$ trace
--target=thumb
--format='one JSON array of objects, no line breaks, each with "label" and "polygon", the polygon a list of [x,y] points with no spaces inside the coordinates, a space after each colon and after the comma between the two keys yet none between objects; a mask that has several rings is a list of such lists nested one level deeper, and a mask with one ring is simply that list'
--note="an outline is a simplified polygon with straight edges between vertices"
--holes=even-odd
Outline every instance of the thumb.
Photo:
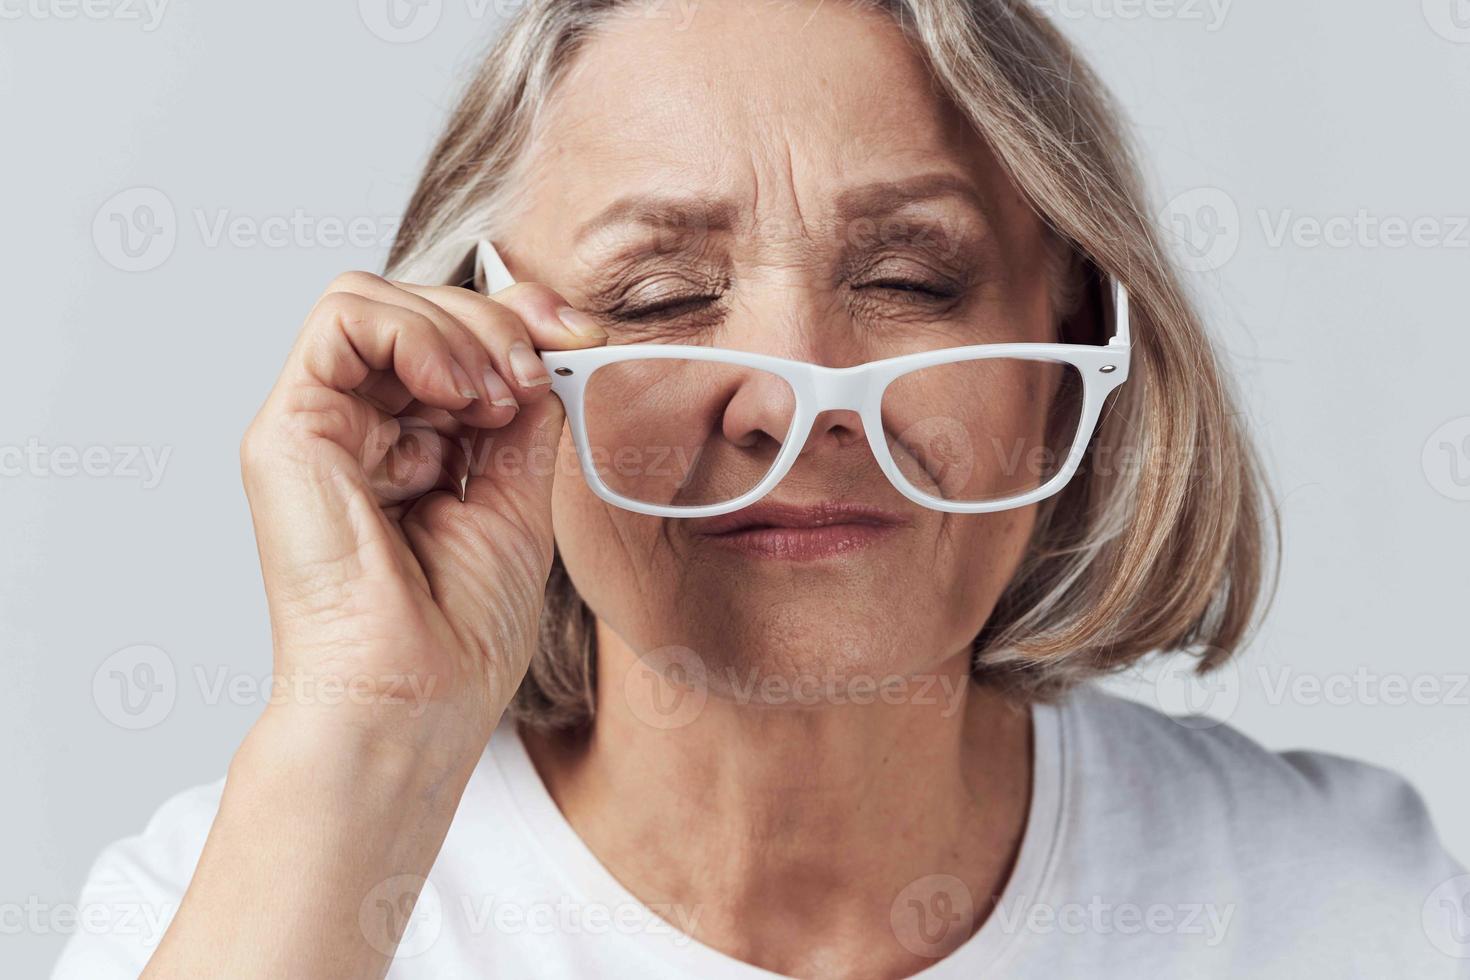
[{"label": "thumb", "polygon": [[467,509],[476,514],[487,508],[499,520],[518,521],[525,532],[551,545],[551,496],[565,416],[564,408],[557,396],[549,395],[525,407],[509,426],[496,430],[477,430],[468,462],[464,501]]},{"label": "thumb", "polygon": [[453,628],[470,649],[481,648],[507,690],[514,690],[534,646],[543,594],[552,559],[551,490],[565,411],[555,396],[525,407],[513,422],[500,430],[476,430],[469,454],[464,500],[445,492],[422,499],[404,526],[432,591]]}]

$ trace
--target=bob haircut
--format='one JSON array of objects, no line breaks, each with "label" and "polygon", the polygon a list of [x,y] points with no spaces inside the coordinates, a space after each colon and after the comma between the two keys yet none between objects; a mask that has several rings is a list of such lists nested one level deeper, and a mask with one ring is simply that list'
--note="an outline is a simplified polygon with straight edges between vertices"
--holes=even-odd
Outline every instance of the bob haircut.
[{"label": "bob haircut", "polygon": [[[1210,343],[1149,216],[1138,168],[1109,95],[1057,29],[1026,0],[843,0],[887,13],[926,62],[939,90],[964,113],[1050,231],[1073,304],[1101,304],[1100,273],[1120,279],[1133,298],[1133,364],[1130,382],[1115,393],[1078,474],[1061,493],[1041,504],[1027,555],[971,648],[973,680],[1025,700],[1052,699],[1089,677],[1124,669],[1152,652],[1182,650],[1196,655],[1201,673],[1219,667],[1243,644],[1255,625],[1278,531],[1261,482],[1259,466]],[[498,38],[460,100],[428,161],[386,265],[391,279],[463,284],[473,276],[465,258],[481,238],[508,240],[522,162],[535,137],[538,113],[588,37],[608,18],[635,11],[641,0],[527,0]],[[592,723],[596,689],[595,621],[556,555],[546,589],[539,648],[511,707],[516,719],[540,729],[572,729]]]}]

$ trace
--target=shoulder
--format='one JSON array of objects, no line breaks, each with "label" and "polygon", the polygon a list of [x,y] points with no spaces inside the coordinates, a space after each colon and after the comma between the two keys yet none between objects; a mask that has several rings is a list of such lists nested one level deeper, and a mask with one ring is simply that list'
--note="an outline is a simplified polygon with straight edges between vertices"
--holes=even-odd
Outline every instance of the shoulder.
[{"label": "shoulder", "polygon": [[[1317,842],[1321,846],[1370,843],[1360,838],[1371,834],[1374,851],[1439,844],[1421,796],[1401,775],[1368,763],[1316,751],[1273,752],[1227,724],[1200,717],[1175,718],[1146,705],[1110,695],[1089,687],[1075,693],[1064,708],[1075,758],[1086,773],[1101,780],[1115,779],[1140,801],[1167,807],[1170,812],[1198,817],[1206,825],[1233,824],[1240,832],[1252,826]],[[1389,839],[1378,836],[1381,830],[1396,831]]]},{"label": "shoulder", "polygon": [[1193,821],[1195,831],[1224,831],[1240,842],[1302,855],[1352,857],[1361,867],[1373,863],[1402,869],[1409,858],[1443,852],[1421,795],[1399,774],[1368,763],[1315,751],[1273,752],[1227,724],[1197,717],[1175,718],[1143,704],[1110,695],[1089,687],[1076,691],[1063,708],[1071,756],[1093,792],[1123,791],[1142,808]]},{"label": "shoulder", "polygon": [[[1435,895],[1470,890],[1463,868],[1444,849],[1421,795],[1401,775],[1377,766],[1321,752],[1269,750],[1232,727],[1201,718],[1174,718],[1146,705],[1115,697],[1088,686],[1073,693],[1060,706],[1074,844],[1149,856],[1135,875],[1144,880],[1163,867],[1175,881],[1192,881],[1201,889],[1236,904],[1243,931],[1299,928],[1323,940],[1359,940],[1410,958],[1423,954],[1440,969],[1453,965],[1461,952],[1470,957],[1470,941],[1458,948],[1455,929],[1470,928],[1470,915],[1460,917],[1437,942],[1433,936]],[[1446,958],[1442,954],[1445,942],[1457,948]]]},{"label": "shoulder", "polygon": [[78,903],[78,926],[57,965],[54,978],[136,976],[142,970],[173,917],[194,870],[217,811],[224,783],[222,779],[181,792],[166,801],[153,815],[141,833],[113,843],[103,850],[90,869]]},{"label": "shoulder", "polygon": [[[108,844],[92,864],[76,904],[76,925],[53,972],[53,980],[103,980],[140,975],[175,915],[192,878],[222,801],[225,778],[175,794],[157,809],[140,832]],[[485,753],[471,778],[430,877],[446,893],[478,899],[486,877],[510,887],[535,872],[526,848],[508,843],[520,831],[492,750]],[[493,744],[504,754],[515,745],[513,732],[497,731]]]}]

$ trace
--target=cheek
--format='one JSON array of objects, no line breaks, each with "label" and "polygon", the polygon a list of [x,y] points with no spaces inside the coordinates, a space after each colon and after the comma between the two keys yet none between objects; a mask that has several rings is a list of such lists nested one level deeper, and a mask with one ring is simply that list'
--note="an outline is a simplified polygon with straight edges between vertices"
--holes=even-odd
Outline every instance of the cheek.
[{"label": "cheek", "polygon": [[950,536],[954,571],[951,581],[955,594],[955,607],[966,621],[960,625],[960,631],[978,632],[990,615],[995,603],[1010,584],[1025,556],[1036,524],[1037,509],[1035,505],[1024,508],[959,518]]},{"label": "cheek", "polygon": [[558,468],[552,496],[553,529],[560,558],[580,596],[602,617],[623,625],[634,604],[630,600],[647,593],[649,583],[665,573],[666,558],[660,545],[659,520],[635,515],[606,503],[596,496],[583,478],[569,433],[564,433],[558,452]]},{"label": "cheek", "polygon": [[612,532],[606,505],[594,494],[582,475],[569,428],[564,430],[558,449],[557,467],[552,499],[553,523],[556,544],[570,572],[582,563],[582,556],[598,553],[600,540],[605,541]]}]

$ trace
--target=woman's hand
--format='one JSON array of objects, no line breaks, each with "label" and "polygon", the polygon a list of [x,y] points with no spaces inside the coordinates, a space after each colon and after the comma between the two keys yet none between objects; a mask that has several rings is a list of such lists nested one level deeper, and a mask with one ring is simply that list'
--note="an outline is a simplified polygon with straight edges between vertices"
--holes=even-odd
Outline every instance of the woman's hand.
[{"label": "woman's hand", "polygon": [[446,754],[479,752],[524,673],[536,643],[539,615],[552,552],[549,496],[563,412],[535,350],[585,347],[606,339],[590,317],[568,310],[565,300],[541,285],[517,284],[490,298],[464,289],[397,284],[367,273],[349,273],[335,281],[311,312],[275,388],[242,442],[242,470],[256,530],[273,630],[279,706],[309,709],[448,760]]},{"label": "woman's hand", "polygon": [[272,624],[278,694],[233,758],[219,810],[185,896],[145,974],[150,977],[371,976],[386,972],[406,917],[382,914],[412,904],[444,840],[470,773],[532,656],[552,549],[549,491],[564,414],[534,349],[588,347],[606,339],[594,323],[543,286],[519,283],[490,298],[452,287],[420,287],[353,272],[338,279],[311,312],[278,382],[242,443],[243,477],[253,513]]}]

